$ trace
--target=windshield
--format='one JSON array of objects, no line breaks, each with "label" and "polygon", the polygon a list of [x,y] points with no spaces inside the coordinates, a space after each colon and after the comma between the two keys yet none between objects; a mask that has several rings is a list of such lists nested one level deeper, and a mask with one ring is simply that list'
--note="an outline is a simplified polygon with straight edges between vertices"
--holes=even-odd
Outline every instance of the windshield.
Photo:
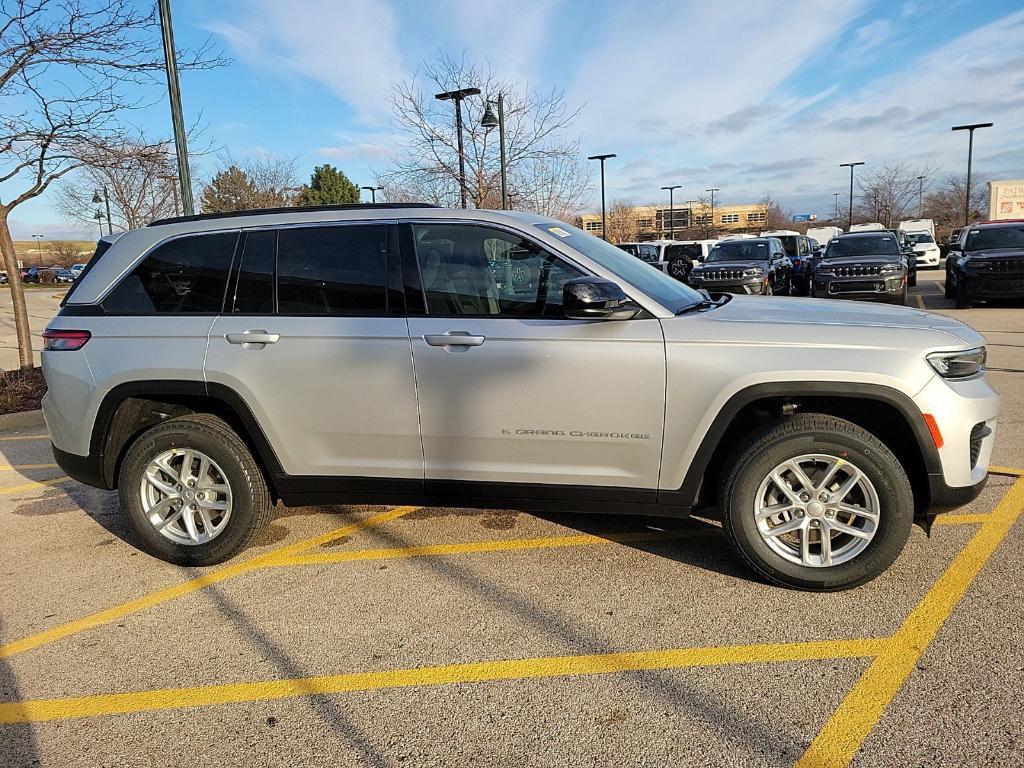
[{"label": "windshield", "polygon": [[571,225],[543,222],[533,225],[622,278],[626,282],[635,287],[673,313],[677,313],[684,308],[702,302],[704,297],[693,289],[614,246]]},{"label": "windshield", "polygon": [[909,245],[932,243],[936,242],[929,233],[909,233],[905,236]]},{"label": "windshield", "polygon": [[706,262],[749,261],[768,261],[769,255],[768,243],[763,241],[729,241],[715,246],[707,257]]},{"label": "windshield", "polygon": [[786,254],[791,257],[797,256],[798,252],[797,245],[797,237],[793,236],[774,236],[782,242]]},{"label": "windshield", "polygon": [[966,250],[977,250],[1007,248],[1024,248],[1024,226],[1016,225],[970,230],[966,242]]},{"label": "windshield", "polygon": [[829,258],[852,256],[887,255],[899,256],[901,252],[894,235],[887,235],[870,236],[840,237],[832,240],[827,253]]}]

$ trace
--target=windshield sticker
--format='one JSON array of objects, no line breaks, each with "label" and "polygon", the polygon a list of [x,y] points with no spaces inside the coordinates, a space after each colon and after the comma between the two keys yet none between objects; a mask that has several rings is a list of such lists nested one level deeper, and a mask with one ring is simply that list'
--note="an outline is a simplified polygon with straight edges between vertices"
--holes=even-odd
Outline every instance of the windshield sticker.
[{"label": "windshield sticker", "polygon": [[559,237],[564,238],[570,237],[571,233],[567,231],[560,227],[555,226],[547,228],[549,232]]}]

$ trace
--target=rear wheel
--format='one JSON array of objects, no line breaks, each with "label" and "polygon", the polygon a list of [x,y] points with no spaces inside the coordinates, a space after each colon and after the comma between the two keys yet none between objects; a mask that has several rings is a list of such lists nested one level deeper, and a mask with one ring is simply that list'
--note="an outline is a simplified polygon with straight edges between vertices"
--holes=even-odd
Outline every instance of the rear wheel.
[{"label": "rear wheel", "polygon": [[138,538],[141,548],[160,559],[180,565],[204,566],[219,563],[232,557],[248,545],[269,522],[274,507],[263,475],[245,444],[222,419],[200,414],[169,419],[144,432],[127,451],[119,476],[119,491],[121,506]]},{"label": "rear wheel", "polygon": [[880,440],[849,421],[818,414],[802,414],[764,428],[742,441],[722,482],[720,496],[725,530],[740,555],[757,574],[774,583],[803,590],[830,591],[852,588],[877,577],[896,559],[908,538],[912,522],[914,505],[910,484],[898,460]]},{"label": "rear wheel", "polygon": [[673,258],[668,262],[667,269],[668,274],[675,279],[681,282],[687,282],[689,275],[692,270],[692,262],[686,257]]}]

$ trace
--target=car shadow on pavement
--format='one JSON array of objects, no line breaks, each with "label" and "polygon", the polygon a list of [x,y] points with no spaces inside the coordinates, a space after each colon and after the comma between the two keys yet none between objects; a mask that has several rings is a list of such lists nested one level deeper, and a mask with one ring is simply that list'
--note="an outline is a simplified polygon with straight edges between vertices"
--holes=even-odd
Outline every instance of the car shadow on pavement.
[{"label": "car shadow on pavement", "polygon": [[[40,765],[40,759],[32,724],[8,724],[0,725],[0,766],[7,768],[17,768]],[[22,701],[16,676],[7,662],[0,656],[0,699],[5,703],[17,703]],[[3,622],[0,618],[0,643],[6,640]]]}]

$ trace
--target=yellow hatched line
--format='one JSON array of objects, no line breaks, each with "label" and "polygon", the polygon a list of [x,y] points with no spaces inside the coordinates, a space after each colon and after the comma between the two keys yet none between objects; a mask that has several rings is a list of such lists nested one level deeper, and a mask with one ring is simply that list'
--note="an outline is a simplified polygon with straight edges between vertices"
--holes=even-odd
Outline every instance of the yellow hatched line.
[{"label": "yellow hatched line", "polygon": [[39,481],[33,481],[9,487],[0,488],[0,495],[7,495],[42,487],[45,487],[65,482],[71,479],[69,476],[61,476],[61,477]]},{"label": "yellow hatched line", "polygon": [[327,533],[292,544],[251,559],[227,566],[182,583],[41,632],[0,646],[0,658],[4,658],[45,645],[89,629],[100,626],[136,612],[141,611],[256,569],[276,565],[279,558],[293,556],[305,549],[319,545],[398,518],[418,508],[406,506],[394,508],[367,518],[341,527]]},{"label": "yellow hatched line", "polygon": [[966,591],[1024,509],[1024,478],[1014,484],[972,539],[933,585],[892,637],[884,642],[884,647],[853,687],[796,764],[796,768],[842,768],[849,764],[861,744],[914,669],[918,660],[964,595]]},{"label": "yellow hatched line", "polygon": [[0,724],[24,723],[204,706],[385,689],[617,673],[645,670],[679,669],[688,667],[869,657],[876,655],[885,641],[874,639],[707,647],[505,660],[417,668],[194,687],[164,689],[0,704]]},{"label": "yellow hatched line", "polygon": [[991,519],[990,513],[980,513],[978,514],[944,514],[936,517],[933,524],[949,526],[986,523]]},{"label": "yellow hatched line", "polygon": [[28,464],[6,465],[0,465],[0,471],[27,470],[55,468],[59,466],[54,463],[40,463],[38,464]]}]

